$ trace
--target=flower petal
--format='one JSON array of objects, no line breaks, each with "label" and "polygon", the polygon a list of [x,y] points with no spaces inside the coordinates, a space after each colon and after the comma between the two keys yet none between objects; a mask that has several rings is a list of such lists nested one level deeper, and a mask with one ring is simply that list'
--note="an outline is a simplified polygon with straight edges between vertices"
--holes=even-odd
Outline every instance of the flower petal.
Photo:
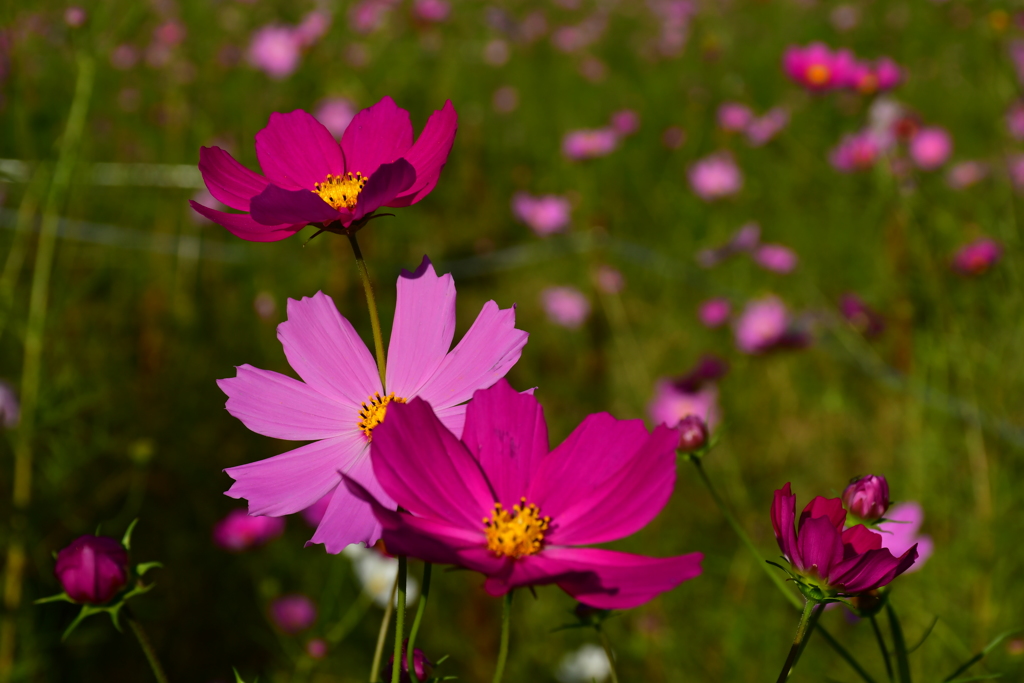
[{"label": "flower petal", "polygon": [[[337,554],[353,543],[364,543],[368,548],[381,538],[381,526],[368,502],[352,493],[348,486],[342,485],[336,488],[322,520],[307,545],[322,543],[329,554]],[[383,490],[373,474],[369,449],[364,447],[342,472],[346,481],[357,481],[380,505],[393,508],[395,504]]]},{"label": "flower petal", "polygon": [[287,190],[270,183],[262,192],[251,199],[250,208],[253,220],[264,225],[274,225],[284,223],[295,223],[304,225],[310,223],[325,223],[342,219],[342,214],[324,201],[320,196],[308,190]]},{"label": "flower petal", "polygon": [[282,240],[293,235],[304,227],[306,223],[292,224],[283,224],[270,226],[258,223],[248,214],[235,214],[212,209],[190,199],[190,206],[199,214],[220,225],[239,238],[255,242],[269,242]]},{"label": "flower petal", "polygon": [[435,413],[444,426],[458,438],[461,439],[464,429],[467,404],[462,404],[434,411]]},{"label": "flower petal", "polygon": [[386,492],[404,509],[420,517],[428,517],[473,530],[484,530],[482,520],[492,509],[496,499],[478,463],[464,446],[443,426],[428,403],[418,397],[406,404],[390,403],[384,422],[374,429],[371,450],[374,472]]},{"label": "flower petal", "polygon": [[[489,388],[477,391],[467,406],[462,442],[480,465],[496,495],[507,511],[520,502],[520,498],[529,495],[531,481],[537,468],[548,453],[548,435],[542,407],[535,397],[515,391],[503,378]],[[550,514],[547,510],[542,509],[542,514]],[[530,498],[529,503],[538,502]]]},{"label": "flower petal", "polygon": [[450,348],[454,335],[456,315],[455,311],[456,291],[451,275],[438,276],[428,257],[424,256],[420,266],[413,273],[403,270],[397,281],[397,297],[395,314],[389,347],[386,384],[388,391],[407,398],[417,395],[422,384],[434,374]]},{"label": "flower petal", "polygon": [[771,511],[771,520],[778,544],[784,556],[795,566],[802,566],[794,526],[796,497],[792,494],[790,484],[788,481],[783,488],[775,491]]},{"label": "flower petal", "polygon": [[341,147],[344,153],[347,172],[355,173],[360,172],[365,176],[372,176],[380,165],[392,162],[404,156],[412,144],[413,138],[413,131],[408,111],[398,107],[392,98],[386,96],[376,104],[357,113],[346,129],[341,140]]},{"label": "flower petal", "polygon": [[423,386],[419,394],[438,410],[467,401],[472,397],[474,392],[491,386],[505,375],[518,360],[529,336],[526,332],[515,328],[515,306],[508,309],[499,309],[495,301],[488,301],[464,337],[447,356],[435,374]]},{"label": "flower petal", "polygon": [[800,529],[797,540],[802,564],[799,569],[806,571],[816,568],[818,575],[823,579],[828,579],[833,565],[840,563],[843,559],[843,548],[840,532],[835,528],[827,517],[814,517],[806,521]]},{"label": "flower petal", "polygon": [[271,113],[268,126],[256,134],[256,151],[259,162],[268,180],[286,190],[313,190],[315,183],[325,181],[327,174],[340,175],[345,172],[345,162],[341,149],[329,131],[311,115],[301,109],[288,113]]},{"label": "flower petal", "polygon": [[341,316],[331,297],[321,292],[310,298],[305,297],[298,301],[289,298],[287,305],[287,320],[278,326],[278,336],[290,365],[307,384],[326,396],[353,407],[352,420],[358,422],[358,408],[374,394],[383,391],[373,357],[348,320]]},{"label": "flower petal", "polygon": [[251,430],[262,435],[285,440],[309,440],[331,438],[351,430],[354,426],[353,420],[345,418],[348,406],[342,405],[305,384],[282,374],[256,368],[246,364],[236,368],[236,377],[218,380],[217,384],[228,397],[226,409]]},{"label": "flower petal", "polygon": [[881,534],[872,531],[863,525],[859,524],[845,530],[841,536],[844,547],[844,558],[865,553],[870,550],[877,549],[882,547],[882,539]]},{"label": "flower petal", "polygon": [[199,170],[208,189],[214,198],[233,209],[248,211],[251,198],[264,190],[268,183],[267,179],[243,166],[226,151],[218,147],[200,147]]},{"label": "flower petal", "polygon": [[835,528],[841,531],[844,525],[847,513],[843,507],[841,498],[825,498],[822,496],[817,496],[807,504],[800,516],[797,530],[802,529],[804,523],[807,519],[821,517],[827,517]]},{"label": "flower petal", "polygon": [[400,193],[406,190],[415,182],[416,176],[415,171],[409,162],[400,158],[393,162],[380,165],[371,176],[359,194],[356,205],[353,210],[353,220],[358,220],[371,213],[382,206],[387,205]]},{"label": "flower petal", "polygon": [[277,516],[291,514],[307,508],[337,485],[341,479],[341,473],[358,454],[364,450],[365,444],[361,432],[354,430],[346,434],[315,442],[267,459],[226,469],[225,472],[235,480],[226,495],[233,498],[243,498],[249,501],[249,514]]},{"label": "flower petal", "polygon": [[416,169],[416,182],[407,190],[403,192],[391,206],[408,206],[421,200],[434,189],[451,150],[457,129],[458,117],[452,104],[448,99],[442,109],[432,113],[419,137],[404,156]]},{"label": "flower petal", "polygon": [[846,592],[855,593],[874,589],[886,585],[913,565],[918,557],[916,544],[899,558],[894,557],[888,549],[884,548],[872,550],[838,564],[833,569],[829,578],[829,584],[843,587]]},{"label": "flower petal", "polygon": [[[605,542],[623,537],[639,530],[659,513],[670,497],[675,481],[675,449],[678,444],[678,432],[660,425],[649,435],[641,420],[618,420],[606,413],[589,415],[566,440],[545,459],[533,481],[528,498],[539,506],[543,514],[552,517],[552,529],[545,540],[556,545],[579,545]],[[573,486],[564,485],[572,480]]]}]

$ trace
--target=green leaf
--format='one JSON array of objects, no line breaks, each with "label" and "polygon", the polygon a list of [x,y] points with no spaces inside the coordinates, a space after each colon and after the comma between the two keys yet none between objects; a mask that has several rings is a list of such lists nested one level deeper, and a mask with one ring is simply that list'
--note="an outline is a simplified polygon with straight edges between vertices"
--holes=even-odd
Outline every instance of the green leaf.
[{"label": "green leaf", "polygon": [[[951,683],[955,680],[963,680],[955,678],[959,675],[981,660],[1004,640],[1011,636],[1024,631],[1021,627],[1001,633],[994,639],[981,651],[958,668],[951,674],[947,678],[943,679],[943,683]],[[968,680],[980,680],[976,678]]]},{"label": "green leaf", "polygon": [[890,602],[887,601],[885,607],[887,614],[888,614],[893,641],[893,646],[897,667],[897,678],[900,683],[911,683],[911,676],[907,648],[903,633],[897,616]]},{"label": "green leaf", "polygon": [[139,520],[138,518],[135,518],[129,525],[122,539],[122,544],[126,549],[130,550],[131,536],[135,527]]},{"label": "green leaf", "polygon": [[914,652],[923,645],[932,632],[940,617],[936,616],[931,623],[922,636],[917,644],[907,650],[908,654]]},{"label": "green leaf", "polygon": [[968,683],[972,681],[990,680],[993,679],[1000,678],[1004,675],[1000,673],[994,674],[989,674],[964,678],[958,678],[948,683]]},{"label": "green leaf", "polygon": [[153,561],[151,562],[141,563],[136,566],[136,572],[137,576],[141,577],[147,572],[151,569],[156,568],[163,568],[163,564],[161,562]]},{"label": "green leaf", "polygon": [[50,603],[60,601],[75,603],[64,591],[62,593],[55,595],[38,599],[33,602],[33,604],[41,604]]},{"label": "green leaf", "polygon": [[[235,683],[246,683],[244,681],[235,667],[232,667],[235,677]],[[254,683],[258,683],[258,677],[252,682]]]}]

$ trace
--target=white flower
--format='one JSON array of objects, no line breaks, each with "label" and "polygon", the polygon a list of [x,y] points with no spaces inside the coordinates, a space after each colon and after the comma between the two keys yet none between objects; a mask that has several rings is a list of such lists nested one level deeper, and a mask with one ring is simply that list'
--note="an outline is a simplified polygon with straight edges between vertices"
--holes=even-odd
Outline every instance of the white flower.
[{"label": "white flower", "polygon": [[[375,550],[365,548],[362,544],[357,544],[348,545],[341,553],[352,561],[356,575],[364,589],[381,608],[385,607],[398,573],[398,559],[383,555]],[[419,587],[416,579],[410,576],[407,579],[407,605],[413,605],[418,597]],[[395,600],[397,605],[397,594]]]},{"label": "white flower", "polygon": [[589,683],[593,681],[603,682],[610,674],[610,663],[604,650],[601,646],[594,644],[586,644],[575,652],[567,654],[562,660],[556,674],[557,679],[563,683]]}]

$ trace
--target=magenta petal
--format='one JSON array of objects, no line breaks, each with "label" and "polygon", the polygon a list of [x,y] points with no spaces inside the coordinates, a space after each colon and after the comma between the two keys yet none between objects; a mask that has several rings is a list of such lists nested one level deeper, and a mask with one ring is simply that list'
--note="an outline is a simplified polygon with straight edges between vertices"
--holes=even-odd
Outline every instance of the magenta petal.
[{"label": "magenta petal", "polygon": [[882,535],[868,529],[863,525],[858,524],[844,531],[841,538],[844,545],[844,551],[847,557],[865,553],[870,550],[877,549],[882,547]]},{"label": "magenta petal", "polygon": [[418,269],[413,273],[403,270],[397,282],[397,302],[388,353],[386,385],[389,391],[406,398],[417,395],[421,387],[437,370],[451,346],[454,335],[456,290],[451,275],[437,276],[429,259],[425,255]]},{"label": "magenta petal", "polygon": [[447,356],[432,378],[423,385],[420,395],[438,410],[470,400],[476,390],[489,387],[502,378],[517,361],[528,338],[528,333],[515,328],[515,308],[499,309],[495,302],[488,301],[464,337]]},{"label": "magenta petal", "polygon": [[444,107],[431,115],[420,135],[404,157],[412,164],[416,171],[416,182],[406,191],[401,194],[391,206],[408,206],[421,200],[434,189],[450,152],[457,129],[458,118],[451,101],[446,101]]},{"label": "magenta petal", "polygon": [[807,571],[816,570],[818,575],[823,579],[828,579],[830,570],[843,559],[843,547],[840,534],[827,517],[816,517],[807,520],[800,529],[798,536],[799,553],[803,564],[797,568]]},{"label": "magenta petal", "polygon": [[311,298],[305,297],[299,301],[289,299],[287,305],[287,320],[278,326],[278,336],[290,365],[306,383],[321,393],[354,408],[350,418],[357,424],[359,407],[382,389],[374,359],[348,320],[341,316],[331,297],[319,292]]},{"label": "magenta petal", "polygon": [[416,180],[415,171],[410,163],[404,159],[398,159],[393,162],[380,165],[375,171],[359,194],[356,205],[353,210],[353,220],[358,220],[371,213],[382,206],[390,204],[397,195],[410,187]]},{"label": "magenta petal", "polygon": [[[328,553],[337,554],[353,543],[364,543],[368,547],[381,538],[381,527],[370,504],[360,497],[354,495],[348,487],[343,485],[336,488],[326,511],[309,544],[323,543]],[[372,471],[372,465],[367,448],[363,448],[341,473],[346,481],[357,481],[381,506],[394,507],[394,503],[381,488]]]},{"label": "magenta petal", "polygon": [[216,147],[201,147],[200,151],[199,170],[208,189],[214,198],[233,209],[249,211],[250,199],[264,190],[268,183],[266,179],[245,167],[233,158],[226,150]]},{"label": "magenta petal", "polygon": [[469,529],[483,531],[482,519],[492,511],[495,498],[478,463],[462,444],[441,423],[427,402],[414,397],[408,404],[390,403],[384,422],[374,429],[371,451],[374,471],[383,488],[398,505],[416,515],[440,520]]},{"label": "magenta petal", "polygon": [[[509,510],[520,502],[520,498],[528,495],[530,482],[542,460],[548,453],[548,436],[543,410],[535,397],[516,392],[503,378],[488,389],[477,391],[467,408],[462,441],[478,462],[502,505]],[[547,515],[552,513],[542,508],[541,514]],[[530,503],[539,503],[531,498]]]},{"label": "magenta petal", "polygon": [[804,523],[808,518],[827,517],[835,528],[839,530],[843,528],[847,514],[843,506],[841,498],[825,498],[821,496],[817,496],[811,501],[807,505],[801,514],[798,525],[798,529],[802,529]]},{"label": "magenta petal", "polygon": [[799,553],[794,526],[796,497],[791,493],[791,484],[787,482],[783,488],[775,491],[771,508],[771,519],[779,547],[785,557],[796,566],[802,566]]},{"label": "magenta petal", "polygon": [[311,440],[335,437],[354,428],[355,421],[347,407],[316,391],[304,383],[278,373],[243,365],[236,368],[236,377],[218,380],[218,385],[228,397],[226,405],[227,411],[240,420],[251,430],[262,435],[285,440]]},{"label": "magenta petal", "polygon": [[327,174],[342,175],[345,170],[345,162],[340,147],[328,130],[311,115],[301,109],[288,113],[272,113],[268,125],[256,134],[256,151],[259,162],[268,180],[286,190],[313,190],[315,183],[325,181]]},{"label": "magenta petal", "polygon": [[845,561],[834,567],[829,578],[830,584],[843,587],[846,592],[855,593],[870,590],[886,585],[913,565],[917,557],[916,545],[898,558],[894,557],[889,550],[884,548],[873,550]]},{"label": "magenta petal", "polygon": [[259,194],[252,198],[250,209],[253,220],[264,225],[274,225],[284,223],[306,224],[311,223],[326,223],[342,219],[341,213],[328,204],[315,193],[307,190],[285,190],[271,183]]},{"label": "magenta petal", "polygon": [[357,113],[346,129],[342,137],[341,146],[345,157],[346,171],[353,173],[361,172],[365,176],[372,176],[382,164],[390,163],[404,156],[412,144],[413,131],[408,111],[398,107],[390,97],[385,97],[376,104]]},{"label": "magenta petal", "polygon": [[284,224],[269,226],[257,222],[248,214],[234,214],[212,209],[190,200],[190,206],[199,214],[220,225],[239,238],[255,242],[269,242],[282,240],[293,235],[304,227],[305,223],[295,224]]},{"label": "magenta petal", "polygon": [[229,497],[249,500],[249,514],[277,516],[291,514],[307,508],[341,482],[341,473],[365,447],[362,433],[356,430],[352,433],[311,443],[294,450],[260,461],[226,469],[225,472],[236,481],[226,493]]}]

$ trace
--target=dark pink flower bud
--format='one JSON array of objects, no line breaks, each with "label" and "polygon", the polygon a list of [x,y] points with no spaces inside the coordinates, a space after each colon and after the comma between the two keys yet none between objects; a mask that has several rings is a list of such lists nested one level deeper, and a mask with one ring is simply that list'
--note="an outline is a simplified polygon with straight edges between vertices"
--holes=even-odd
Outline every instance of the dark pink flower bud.
[{"label": "dark pink flower bud", "polygon": [[91,604],[103,604],[112,599],[128,582],[129,571],[127,551],[121,543],[114,538],[83,535],[58,553],[54,572],[67,595],[76,602]]},{"label": "dark pink flower bud", "polygon": [[698,450],[706,444],[708,439],[708,428],[704,421],[700,417],[691,414],[684,417],[680,420],[676,428],[679,433],[679,444],[678,449],[683,452],[693,452]]},{"label": "dark pink flower bud", "polygon": [[853,479],[843,493],[842,500],[847,510],[861,519],[871,521],[879,519],[884,515],[890,504],[888,484],[884,476],[869,475]]},{"label": "dark pink flower bud", "polygon": [[[434,664],[427,659],[423,651],[418,648],[414,648],[413,655],[413,665],[417,678],[422,681],[428,677]],[[408,641],[403,641],[401,669],[398,680],[402,683],[411,683],[411,678],[408,673],[408,663],[406,655]],[[394,656],[392,655],[387,666],[382,673],[382,680],[391,681],[394,664]]]}]

